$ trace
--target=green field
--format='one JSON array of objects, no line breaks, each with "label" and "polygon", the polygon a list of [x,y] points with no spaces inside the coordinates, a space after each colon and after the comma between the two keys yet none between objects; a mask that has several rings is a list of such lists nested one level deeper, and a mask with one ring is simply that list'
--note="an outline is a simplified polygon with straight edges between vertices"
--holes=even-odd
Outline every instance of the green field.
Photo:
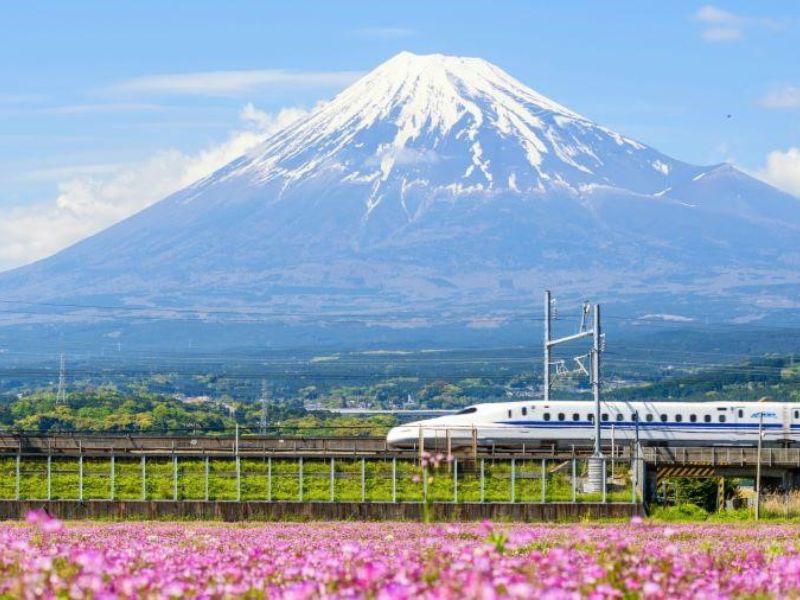
[{"label": "green field", "polygon": [[[481,461],[462,461],[426,468],[411,460],[392,460],[328,459],[265,458],[240,460],[238,470],[236,458],[147,458],[144,464],[139,458],[107,458],[52,458],[48,492],[47,459],[42,457],[20,457],[17,483],[17,457],[0,458],[0,499],[75,500],[117,499],[122,500],[206,500],[318,501],[427,502],[542,502],[569,502],[573,500],[572,461],[547,461],[543,467],[541,460],[516,460],[513,469],[510,461],[486,459],[483,464],[483,494],[481,490]],[[607,497],[607,501],[630,502],[632,497],[629,469],[627,464],[616,466]],[[576,502],[594,502],[602,500],[600,493],[583,493],[579,482],[574,493]],[[586,461],[576,461],[576,474],[580,483],[586,472]]]}]

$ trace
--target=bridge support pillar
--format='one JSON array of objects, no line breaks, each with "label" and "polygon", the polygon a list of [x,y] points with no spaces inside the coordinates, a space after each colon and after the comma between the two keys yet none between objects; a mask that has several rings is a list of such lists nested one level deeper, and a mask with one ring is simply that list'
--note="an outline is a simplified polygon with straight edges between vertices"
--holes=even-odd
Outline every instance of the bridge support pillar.
[{"label": "bridge support pillar", "polygon": [[800,489],[800,470],[793,469],[789,469],[784,471],[782,477],[782,487],[787,490],[793,490]]}]

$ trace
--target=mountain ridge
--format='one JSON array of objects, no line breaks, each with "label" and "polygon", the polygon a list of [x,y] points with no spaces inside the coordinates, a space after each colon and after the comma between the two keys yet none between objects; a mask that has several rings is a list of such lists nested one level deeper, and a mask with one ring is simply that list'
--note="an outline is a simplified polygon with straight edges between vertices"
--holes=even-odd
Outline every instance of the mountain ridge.
[{"label": "mountain ridge", "polygon": [[774,290],[780,304],[800,282],[793,266],[800,255],[800,201],[724,164],[706,167],[687,164],[595,123],[527,87],[497,67],[481,59],[402,53],[377,67],[334,98],[264,141],[256,150],[143,211],[45,260],[0,275],[0,293],[7,298],[87,302],[98,299],[121,305],[172,306],[184,309],[220,307],[246,311],[255,306],[280,314],[340,311],[470,310],[483,314],[527,305],[547,286],[571,295],[598,294],[631,303],[644,313],[662,312],[664,302],[680,305],[687,293],[697,305],[730,295],[730,318],[749,310],[753,287]]}]

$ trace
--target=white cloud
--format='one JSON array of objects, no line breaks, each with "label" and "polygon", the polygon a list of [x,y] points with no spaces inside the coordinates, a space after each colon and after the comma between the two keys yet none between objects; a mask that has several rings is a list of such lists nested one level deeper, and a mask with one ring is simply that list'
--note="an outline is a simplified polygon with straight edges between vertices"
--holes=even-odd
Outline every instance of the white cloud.
[{"label": "white cloud", "polygon": [[158,111],[163,110],[161,106],[155,104],[137,103],[97,103],[93,104],[69,105],[38,109],[42,112],[62,115],[108,113],[133,112],[141,112]]},{"label": "white cloud", "polygon": [[377,38],[382,39],[397,39],[410,37],[416,34],[416,31],[412,29],[403,27],[367,27],[356,30],[357,34],[363,37]]},{"label": "white cloud", "polygon": [[212,173],[226,164],[251,150],[268,136],[307,113],[300,108],[287,108],[274,113],[266,113],[247,103],[240,113],[244,125],[223,142],[193,154],[188,154],[175,149],[166,149],[143,161],[113,169],[109,172],[94,170],[89,174],[80,168],[58,185],[58,194],[55,200],[22,207],[0,209],[0,269],[7,269],[47,256],[140,210],[176,191]]},{"label": "white cloud", "polygon": [[356,71],[311,71],[307,72],[273,69],[271,70],[237,70],[153,75],[140,77],[121,82],[107,89],[114,92],[189,94],[216,96],[234,96],[259,89],[287,89],[333,87],[342,87],[349,84],[363,74]]},{"label": "white cloud", "polygon": [[765,166],[761,169],[755,172],[756,176],[782,190],[800,197],[800,147],[792,147],[785,151],[776,151],[772,152],[767,156]]},{"label": "white cloud", "polygon": [[789,108],[800,108],[800,87],[788,85],[768,93],[759,101],[760,105],[766,108],[774,109]]},{"label": "white cloud", "polygon": [[713,42],[724,42],[740,40],[743,36],[743,32],[740,28],[732,27],[711,27],[704,30],[701,35],[706,41]]},{"label": "white cloud", "polygon": [[784,28],[787,24],[783,20],[766,17],[754,17],[739,15],[712,5],[704,5],[692,15],[693,20],[701,24],[702,28],[701,35],[704,40],[711,42],[727,42],[738,41],[744,38],[746,31],[750,29],[765,29],[776,30]]}]

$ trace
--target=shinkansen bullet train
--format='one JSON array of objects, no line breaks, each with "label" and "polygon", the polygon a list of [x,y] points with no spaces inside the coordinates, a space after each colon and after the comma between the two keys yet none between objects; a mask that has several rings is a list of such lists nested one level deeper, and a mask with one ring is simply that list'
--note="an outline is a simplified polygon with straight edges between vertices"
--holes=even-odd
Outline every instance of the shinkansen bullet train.
[{"label": "shinkansen bullet train", "polygon": [[[756,445],[760,430],[764,444],[784,446],[800,445],[800,404],[780,402],[709,402],[687,403],[665,402],[601,402],[601,436],[606,444],[613,438],[619,442],[637,440],[646,445]],[[425,447],[443,447],[446,442],[453,448],[472,444],[506,446],[519,444],[556,446],[589,445],[594,439],[594,403],[590,401],[539,401],[476,404],[453,414],[410,423],[391,429],[387,436],[388,445],[399,447],[410,447],[418,444],[423,437]]]}]

